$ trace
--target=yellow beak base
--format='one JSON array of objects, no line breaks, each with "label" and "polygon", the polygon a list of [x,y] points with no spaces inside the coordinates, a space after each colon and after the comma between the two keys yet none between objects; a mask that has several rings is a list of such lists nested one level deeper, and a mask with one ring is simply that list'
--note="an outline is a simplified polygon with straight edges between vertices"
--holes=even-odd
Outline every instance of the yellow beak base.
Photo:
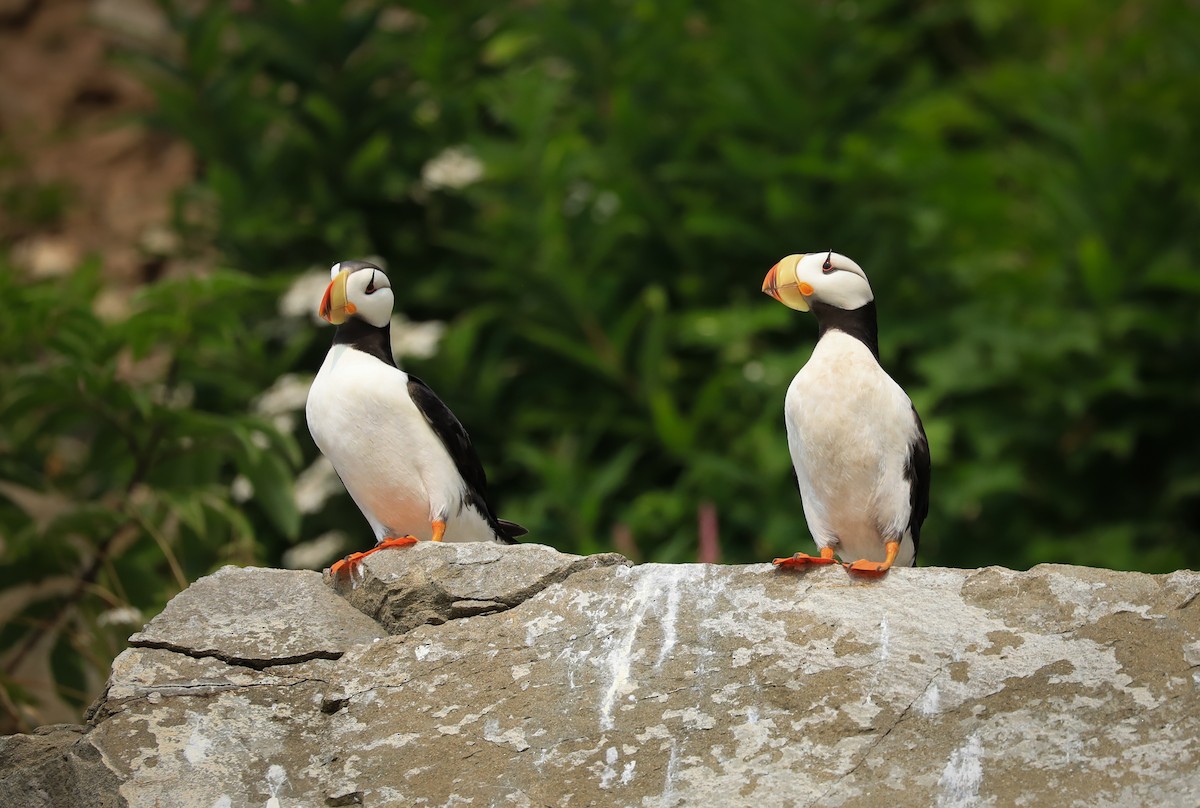
[{"label": "yellow beak base", "polygon": [[340,325],[356,312],[356,307],[347,300],[347,282],[351,270],[343,270],[335,277],[331,281],[324,293],[318,311],[320,317],[335,325]]},{"label": "yellow beak base", "polygon": [[779,302],[797,311],[808,312],[810,308],[806,295],[811,295],[813,291],[811,285],[799,283],[797,277],[797,266],[804,254],[794,254],[785,257],[769,270],[763,282],[762,291]]}]

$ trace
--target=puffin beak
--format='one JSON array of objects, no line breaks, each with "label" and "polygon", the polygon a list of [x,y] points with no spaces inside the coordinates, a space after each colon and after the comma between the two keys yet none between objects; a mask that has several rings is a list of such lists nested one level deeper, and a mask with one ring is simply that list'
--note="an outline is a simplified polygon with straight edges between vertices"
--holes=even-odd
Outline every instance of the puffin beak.
[{"label": "puffin beak", "polygon": [[810,284],[797,281],[797,266],[804,254],[793,254],[782,259],[770,269],[763,281],[762,291],[777,301],[795,310],[805,312],[810,310],[808,299],[814,291]]},{"label": "puffin beak", "polygon": [[350,270],[343,270],[333,278],[324,293],[318,311],[320,317],[335,325],[340,325],[356,312],[356,308],[354,304],[347,301],[347,280],[350,274]]}]

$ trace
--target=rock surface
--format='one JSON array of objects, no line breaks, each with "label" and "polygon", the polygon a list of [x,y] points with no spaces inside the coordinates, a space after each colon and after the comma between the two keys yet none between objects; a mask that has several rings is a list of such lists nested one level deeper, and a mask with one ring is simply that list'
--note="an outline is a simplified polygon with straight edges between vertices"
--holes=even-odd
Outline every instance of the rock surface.
[{"label": "rock surface", "polygon": [[36,796],[68,782],[96,783],[84,805],[452,806],[899,805],[1199,805],[1200,801],[1200,572],[1155,576],[1059,566],[1012,570],[898,569],[879,582],[852,581],[839,567],[784,574],[768,566],[631,565],[618,556],[571,557],[540,546],[422,545],[370,556],[356,580],[324,581],[318,573],[226,568],[192,586],[136,636],[115,663],[107,692],[93,708],[86,733],[55,727],[50,734],[0,739],[0,797],[5,805],[71,805]]}]

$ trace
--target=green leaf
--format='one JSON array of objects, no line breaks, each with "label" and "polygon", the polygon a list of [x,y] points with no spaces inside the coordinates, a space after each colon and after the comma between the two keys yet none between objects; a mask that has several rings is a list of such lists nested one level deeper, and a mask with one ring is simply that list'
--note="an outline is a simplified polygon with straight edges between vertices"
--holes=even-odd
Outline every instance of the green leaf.
[{"label": "green leaf", "polygon": [[254,486],[253,502],[260,506],[277,529],[289,539],[295,539],[299,532],[301,516],[294,499],[294,479],[288,464],[276,454],[265,452],[239,467]]}]

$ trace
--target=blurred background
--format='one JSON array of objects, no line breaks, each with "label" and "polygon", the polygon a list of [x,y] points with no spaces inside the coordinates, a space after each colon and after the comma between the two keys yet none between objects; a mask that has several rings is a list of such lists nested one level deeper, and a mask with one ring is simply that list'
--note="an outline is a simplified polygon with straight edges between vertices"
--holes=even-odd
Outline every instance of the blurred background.
[{"label": "blurred background", "polygon": [[128,637],[189,582],[227,563],[316,568],[373,542],[368,527],[312,444],[302,417],[306,390],[333,336],[313,315],[333,262],[375,256],[397,289],[396,348],[401,365],[428,381],[472,432],[501,515],[530,527],[530,540],[580,554],[617,549],[636,561],[748,563],[810,549],[781,421],[784,391],[815,343],[816,323],[759,293],[764,272],[784,254],[835,248],[867,268],[879,303],[883,362],[922,412],[933,455],[933,496],[919,561],[926,565],[1026,567],[1048,561],[1157,572],[1200,564],[1200,4],[1192,0],[970,0],[948,3],[889,0],[627,0],[608,3],[342,0],[0,0],[0,732],[80,717]]}]

